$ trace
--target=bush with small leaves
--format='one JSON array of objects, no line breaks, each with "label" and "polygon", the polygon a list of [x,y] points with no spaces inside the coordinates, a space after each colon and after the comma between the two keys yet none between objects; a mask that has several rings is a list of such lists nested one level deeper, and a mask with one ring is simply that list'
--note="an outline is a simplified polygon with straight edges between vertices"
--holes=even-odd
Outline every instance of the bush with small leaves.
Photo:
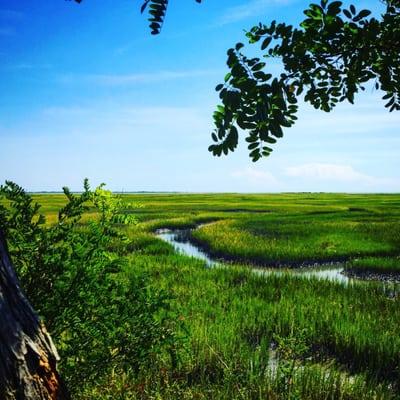
[{"label": "bush with small leaves", "polygon": [[[127,239],[115,225],[134,223],[135,219],[121,198],[104,189],[104,184],[92,191],[86,179],[83,192],[78,195],[64,188],[67,204],[59,211],[57,223],[48,226],[43,215],[39,214],[40,206],[34,202],[31,196],[15,183],[7,181],[0,189],[0,226],[6,236],[12,258],[25,293],[46,324],[56,344],[62,359],[60,369],[72,392],[83,382],[87,383],[118,369],[135,373],[156,359],[163,349],[173,357],[176,344],[174,322],[169,309],[170,296],[168,292],[152,288],[146,276],[126,272],[125,259],[109,249],[112,242],[119,240],[121,246],[128,245]],[[83,224],[81,219],[90,208],[93,218]]]}]

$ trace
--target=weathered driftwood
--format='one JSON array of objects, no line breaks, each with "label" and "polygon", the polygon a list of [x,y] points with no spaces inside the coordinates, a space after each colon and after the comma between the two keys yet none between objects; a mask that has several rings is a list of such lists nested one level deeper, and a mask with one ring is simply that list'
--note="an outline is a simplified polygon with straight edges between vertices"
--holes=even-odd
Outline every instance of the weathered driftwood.
[{"label": "weathered driftwood", "polygon": [[61,380],[56,368],[58,355],[50,337],[45,328],[40,322],[37,315],[21,290],[16,274],[9,257],[4,237],[0,230],[0,400],[24,400],[53,399],[62,400],[70,398]]}]

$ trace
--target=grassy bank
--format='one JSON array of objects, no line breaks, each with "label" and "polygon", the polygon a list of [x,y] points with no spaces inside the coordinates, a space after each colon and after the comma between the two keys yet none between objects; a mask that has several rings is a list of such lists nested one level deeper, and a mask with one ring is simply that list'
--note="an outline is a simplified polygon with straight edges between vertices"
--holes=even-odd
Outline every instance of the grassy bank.
[{"label": "grassy bank", "polygon": [[[400,365],[400,338],[398,334],[400,319],[400,297],[388,297],[379,284],[344,286],[339,283],[301,278],[289,275],[260,277],[243,268],[206,269],[201,262],[175,253],[171,246],[154,237],[151,232],[160,227],[192,226],[200,222],[221,220],[200,229],[211,248],[223,242],[227,252],[251,258],[256,254],[268,260],[306,260],[311,257],[326,260],[334,256],[352,257],[359,254],[393,254],[398,243],[400,196],[290,195],[269,196],[215,195],[134,195],[126,197],[141,202],[145,207],[138,210],[139,225],[126,231],[129,239],[122,276],[135,272],[146,273],[154,287],[171,291],[174,297],[170,305],[180,326],[176,334],[180,339],[174,360],[170,354],[155,354],[156,362],[137,373],[112,374],[94,384],[84,386],[80,398],[121,399],[340,399],[399,399]],[[336,254],[320,244],[325,242],[335,243]],[[50,210],[52,199],[42,196]]]},{"label": "grassy bank", "polygon": [[394,276],[398,274],[400,279],[400,257],[394,257],[390,258],[386,257],[365,257],[367,258],[355,259],[348,263],[347,269],[355,273],[360,275],[369,273],[387,275],[392,275]]}]

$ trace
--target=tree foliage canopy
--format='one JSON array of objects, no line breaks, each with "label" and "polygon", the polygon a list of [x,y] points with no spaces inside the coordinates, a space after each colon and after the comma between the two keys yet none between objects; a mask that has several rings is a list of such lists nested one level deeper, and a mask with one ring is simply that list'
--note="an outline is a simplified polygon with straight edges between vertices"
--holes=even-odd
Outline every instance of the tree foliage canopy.
[{"label": "tree foliage canopy", "polygon": [[[386,10],[380,19],[371,16],[371,10],[358,10],[352,4],[348,9],[342,8],[342,2],[322,0],[320,4],[312,4],[304,12],[306,18],[298,28],[274,21],[270,25],[259,24],[246,33],[249,43],[258,45],[262,53],[261,57],[249,58],[243,53],[244,45],[240,43],[228,50],[227,64],[230,71],[225,77],[224,82],[216,87],[222,102],[214,114],[215,130],[212,134],[213,144],[208,148],[216,157],[234,151],[238,143],[238,127],[247,132],[247,139],[251,160],[256,161],[272,152],[271,146],[283,135],[283,128],[292,126],[297,118],[299,97],[304,93],[304,100],[318,109],[329,112],[339,103],[346,100],[353,104],[355,95],[360,90],[365,90],[365,83],[372,80],[376,88],[384,92],[385,106],[391,111],[400,109],[400,1],[387,1]],[[277,57],[281,59],[284,71],[277,77],[268,72],[268,60]]]},{"label": "tree foliage canopy", "polygon": [[[297,121],[298,102],[301,97],[317,109],[329,112],[340,102],[347,101],[353,104],[356,93],[365,89],[365,83],[372,81],[376,89],[384,92],[385,106],[391,111],[400,110],[400,0],[381,0],[385,5],[385,12],[379,16],[371,16],[371,10],[357,10],[354,5],[344,9],[342,1],[321,0],[319,4],[311,4],[304,12],[306,17],[298,28],[274,21],[267,25],[261,23],[251,28],[246,34],[249,44],[259,46],[260,56],[249,58],[244,53],[245,44],[239,43],[228,51],[227,65],[230,71],[216,88],[222,103],[213,114],[215,129],[212,134],[213,144],[208,148],[213,155],[220,156],[236,150],[239,139],[239,129],[245,131],[250,158],[254,161],[271,154],[273,145],[283,136],[283,128],[290,127]],[[141,12],[148,10],[151,34],[159,34],[168,8],[168,0],[142,0]],[[282,61],[283,72],[274,76],[270,73],[268,61],[277,57]],[[199,3],[203,0],[194,0]]]}]

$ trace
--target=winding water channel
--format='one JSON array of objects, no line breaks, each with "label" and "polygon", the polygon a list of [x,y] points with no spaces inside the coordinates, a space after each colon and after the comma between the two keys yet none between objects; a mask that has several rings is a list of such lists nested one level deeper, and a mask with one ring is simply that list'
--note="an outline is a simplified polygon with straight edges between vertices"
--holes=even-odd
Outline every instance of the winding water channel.
[{"label": "winding water channel", "polygon": [[[273,274],[280,275],[288,273],[306,278],[316,277],[317,278],[342,283],[346,285],[361,284],[366,282],[358,279],[351,278],[343,274],[344,267],[342,263],[333,263],[331,264],[302,268],[284,268],[276,269],[253,266],[251,267],[254,272],[261,275],[268,275]],[[177,252],[189,256],[202,260],[209,267],[222,267],[227,264],[222,261],[214,259],[196,245],[190,241],[190,235],[191,229],[160,229],[156,231],[156,236],[170,244],[174,247]],[[392,282],[381,282],[386,293],[391,297],[400,293],[400,284]]]},{"label": "winding water channel", "polygon": [[[208,267],[220,266],[225,265],[223,261],[217,260],[212,258],[198,247],[198,246],[190,241],[189,237],[190,229],[161,229],[156,232],[157,237],[171,244],[177,252],[199,259],[205,262]],[[279,275],[286,273],[306,277],[314,277],[336,281],[348,284],[357,280],[348,277],[342,274],[344,268],[342,264],[338,263],[334,263],[329,265],[295,269],[291,268],[269,269],[255,266],[251,268],[255,273],[264,274],[262,275],[275,274]]]},{"label": "winding water channel", "polygon": [[[251,270],[255,273],[264,276],[273,274],[280,275],[287,273],[306,278],[312,278],[322,279],[347,285],[364,285],[367,281],[351,278],[343,274],[344,266],[342,263],[332,263],[324,265],[316,265],[312,267],[302,268],[285,268],[273,269],[251,266]],[[156,231],[156,236],[168,243],[172,245],[177,252],[203,261],[208,268],[219,267],[228,267],[228,263],[211,257],[194,243],[190,241],[190,234],[194,229],[160,229]],[[385,281],[377,281],[380,288],[385,296],[393,299],[400,296],[400,283]],[[272,375],[276,375],[278,370],[279,358],[274,343],[271,343],[268,354],[269,358],[268,364],[268,368]]]}]

